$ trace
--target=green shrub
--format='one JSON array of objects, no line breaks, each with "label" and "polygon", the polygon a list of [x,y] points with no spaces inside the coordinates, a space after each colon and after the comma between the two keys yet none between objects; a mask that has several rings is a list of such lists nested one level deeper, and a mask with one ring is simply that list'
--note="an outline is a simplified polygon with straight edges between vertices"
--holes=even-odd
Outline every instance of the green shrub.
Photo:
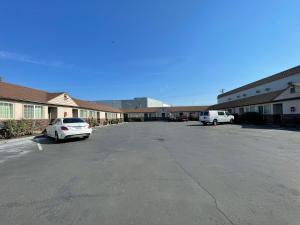
[{"label": "green shrub", "polygon": [[22,119],[24,120],[9,120],[4,122],[4,127],[6,131],[6,137],[9,138],[18,137],[22,136],[29,135],[33,134],[33,130],[31,125],[31,121],[26,120]]},{"label": "green shrub", "polygon": [[254,124],[259,125],[257,124],[262,124],[264,123],[264,119],[262,114],[255,112],[249,112],[242,114],[239,118],[239,122],[241,123]]},{"label": "green shrub", "polygon": [[98,126],[99,124],[97,120],[97,119],[92,118],[88,118],[87,120],[86,118],[86,122],[92,127]]},{"label": "green shrub", "polygon": [[112,124],[118,124],[119,123],[119,119],[113,119],[109,122]]}]

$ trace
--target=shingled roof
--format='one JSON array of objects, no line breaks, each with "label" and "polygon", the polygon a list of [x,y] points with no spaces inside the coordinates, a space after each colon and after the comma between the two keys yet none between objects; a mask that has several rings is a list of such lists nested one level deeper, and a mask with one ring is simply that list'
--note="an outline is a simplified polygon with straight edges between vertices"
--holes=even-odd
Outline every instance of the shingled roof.
[{"label": "shingled roof", "polygon": [[252,105],[262,104],[270,102],[280,95],[284,90],[278,90],[280,91],[276,91],[267,93],[244,98],[238,100],[221,103],[214,105],[210,106],[209,109],[215,109],[213,110],[222,109],[226,109],[245,106]]},{"label": "shingled roof", "polygon": [[[51,93],[35,89],[8,83],[2,82],[0,82],[0,99],[31,102],[33,103],[48,104],[48,101],[64,93],[64,92]],[[80,108],[82,108],[107,112],[119,112],[117,113],[123,112],[119,109],[100,104],[90,103],[92,102],[72,98]]]},{"label": "shingled roof", "polygon": [[281,72],[265,78],[251,83],[240,87],[227,92],[222,94],[218,95],[218,98],[224,97],[229,95],[237,93],[252,88],[274,81],[288,77],[296,74],[300,73],[300,66],[298,66]]}]

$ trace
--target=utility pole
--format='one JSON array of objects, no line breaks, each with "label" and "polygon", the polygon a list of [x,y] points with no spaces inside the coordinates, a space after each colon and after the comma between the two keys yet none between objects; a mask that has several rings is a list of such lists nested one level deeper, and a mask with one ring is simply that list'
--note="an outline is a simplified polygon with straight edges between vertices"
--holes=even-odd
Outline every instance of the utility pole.
[{"label": "utility pole", "polygon": [[220,92],[221,94],[225,93],[225,89],[221,89]]}]

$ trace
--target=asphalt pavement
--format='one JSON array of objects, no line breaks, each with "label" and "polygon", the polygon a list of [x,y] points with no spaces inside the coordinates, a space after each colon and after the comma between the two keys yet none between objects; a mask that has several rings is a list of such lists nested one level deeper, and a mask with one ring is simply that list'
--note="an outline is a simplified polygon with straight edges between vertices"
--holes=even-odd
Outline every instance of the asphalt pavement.
[{"label": "asphalt pavement", "polygon": [[[51,139],[43,138],[16,146],[0,146],[0,224],[34,224],[39,225],[56,224],[147,225],[191,225],[195,224],[212,225],[255,225],[300,225],[300,132],[259,127],[230,125],[212,126],[203,127],[197,122],[170,123],[166,122],[146,122],[144,123],[129,123],[118,126],[97,129],[89,140],[73,140],[55,144]],[[17,149],[26,153],[13,157],[5,158],[6,150],[12,151]]]}]

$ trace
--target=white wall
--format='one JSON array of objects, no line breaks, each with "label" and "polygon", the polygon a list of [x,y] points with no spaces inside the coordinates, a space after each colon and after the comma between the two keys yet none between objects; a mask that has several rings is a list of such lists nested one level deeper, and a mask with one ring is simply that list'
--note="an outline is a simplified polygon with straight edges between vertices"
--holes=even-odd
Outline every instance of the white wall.
[{"label": "white wall", "polygon": [[[226,96],[223,97],[218,99],[218,103],[221,103],[231,101],[248,97],[252,96],[266,93],[278,90],[282,90],[288,87],[288,83],[290,82],[299,83],[300,81],[300,74],[295,74],[297,75],[289,76],[289,77],[278,80],[262,85],[258,86],[254,88],[249,89],[245,91],[240,92]],[[269,91],[264,90],[267,88],[271,88],[270,89]],[[260,90],[260,93],[256,93],[257,90]],[[245,94],[248,96],[243,97],[243,94]],[[240,96],[240,98],[237,98],[237,96]],[[231,100],[227,99],[230,98],[231,98]]]}]

